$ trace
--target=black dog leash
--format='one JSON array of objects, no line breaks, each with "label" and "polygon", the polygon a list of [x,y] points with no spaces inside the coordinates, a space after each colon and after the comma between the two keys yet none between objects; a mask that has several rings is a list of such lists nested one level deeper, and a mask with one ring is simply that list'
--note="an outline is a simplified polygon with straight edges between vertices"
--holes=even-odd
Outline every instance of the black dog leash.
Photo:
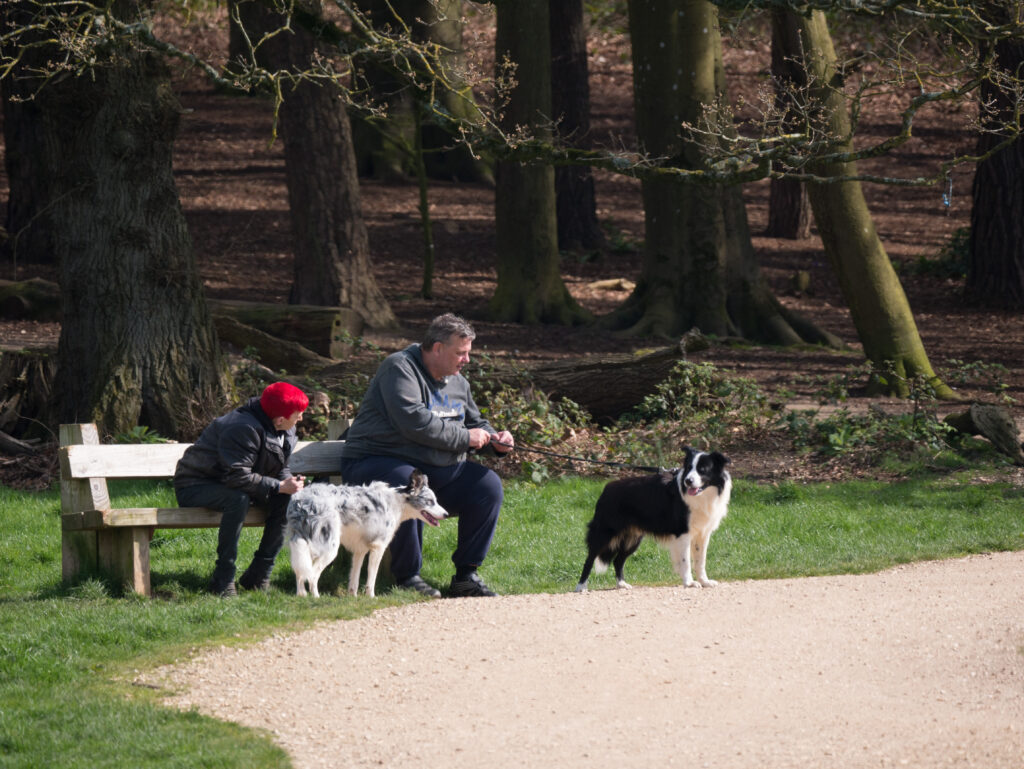
[{"label": "black dog leash", "polygon": [[566,460],[596,464],[613,467],[621,469],[627,469],[648,472],[663,472],[667,469],[661,467],[634,465],[620,462],[600,460],[569,455],[540,449],[518,446],[514,446],[492,438],[491,443],[512,449],[529,452]]}]

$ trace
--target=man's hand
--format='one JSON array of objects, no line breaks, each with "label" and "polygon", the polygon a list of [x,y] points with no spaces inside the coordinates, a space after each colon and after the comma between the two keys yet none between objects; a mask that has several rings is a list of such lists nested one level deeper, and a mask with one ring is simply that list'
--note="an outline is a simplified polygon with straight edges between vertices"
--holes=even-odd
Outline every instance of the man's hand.
[{"label": "man's hand", "polygon": [[291,495],[294,494],[303,489],[305,478],[304,476],[292,476],[281,481],[279,489],[280,493]]},{"label": "man's hand", "polygon": [[469,444],[471,449],[478,450],[488,445],[491,439],[491,434],[485,430],[478,428],[471,428],[469,431]]},{"label": "man's hand", "polygon": [[502,454],[512,451],[514,447],[514,439],[511,433],[507,431],[503,431],[490,435],[491,442],[496,452]]},{"label": "man's hand", "polygon": [[477,450],[486,447],[489,443],[493,446],[496,452],[503,454],[511,451],[514,446],[514,439],[510,432],[504,431],[494,434],[490,433],[485,430],[478,428],[473,428],[469,430],[470,438],[470,448]]}]

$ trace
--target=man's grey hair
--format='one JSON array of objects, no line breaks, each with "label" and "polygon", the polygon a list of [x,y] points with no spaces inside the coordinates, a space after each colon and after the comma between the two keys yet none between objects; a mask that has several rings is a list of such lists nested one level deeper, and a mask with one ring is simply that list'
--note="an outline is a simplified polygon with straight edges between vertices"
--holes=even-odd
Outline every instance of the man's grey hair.
[{"label": "man's grey hair", "polygon": [[475,339],[476,334],[471,325],[462,318],[451,313],[446,313],[435,318],[427,329],[422,344],[423,349],[431,350],[436,342],[446,343],[454,336],[471,340]]}]

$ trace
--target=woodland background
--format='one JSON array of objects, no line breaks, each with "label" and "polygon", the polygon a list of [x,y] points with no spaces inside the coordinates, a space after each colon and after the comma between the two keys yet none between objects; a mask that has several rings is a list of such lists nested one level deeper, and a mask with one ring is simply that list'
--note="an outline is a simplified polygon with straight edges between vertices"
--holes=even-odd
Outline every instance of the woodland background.
[{"label": "woodland background", "polygon": [[[409,179],[362,177],[359,189],[369,237],[373,275],[401,325],[398,329],[364,332],[358,352],[332,372],[335,378],[371,370],[378,356],[415,340],[431,317],[446,310],[463,314],[477,326],[477,359],[526,363],[577,356],[653,349],[670,341],[660,337],[628,337],[592,326],[494,322],[487,308],[496,286],[493,184],[431,179],[429,193],[436,249],[432,298],[419,296],[422,255],[417,186]],[[210,298],[286,303],[294,269],[282,142],[273,140],[273,112],[267,100],[220,94],[196,68],[177,66],[172,84],[183,109],[173,160],[174,176],[205,291]],[[927,352],[939,372],[973,368],[977,375],[953,384],[966,401],[999,402],[1020,422],[1024,382],[1024,318],[1020,312],[970,304],[964,298],[963,247],[970,214],[973,167],[968,164],[954,168],[948,187],[865,186],[874,223],[900,276]],[[847,351],[717,343],[690,357],[755,380],[777,408],[867,412],[870,405],[898,412],[919,407],[901,400],[866,396],[865,380],[849,373],[863,361],[857,336],[816,232],[801,240],[767,237],[768,181],[742,187],[757,258],[770,287],[784,305],[808,317],[849,346]],[[562,254],[559,269],[567,288],[581,306],[600,317],[620,306],[641,271],[644,222],[639,180],[595,170],[596,213],[607,240],[604,247]],[[631,49],[621,5],[597,4],[600,12],[588,13],[587,55],[591,93],[591,130],[599,145],[630,146],[635,142]],[[886,173],[897,166],[903,177],[925,172],[944,159],[972,151],[976,139],[970,130],[971,110],[959,105],[923,115],[910,141],[890,157],[862,162],[862,172]],[[759,431],[727,441],[741,470],[755,477],[821,477],[851,469],[848,461],[797,452],[785,439]],[[752,101],[767,81],[770,62],[769,37],[726,28],[724,58],[731,96]],[[227,54],[226,10],[216,7],[170,24],[163,32],[214,60]],[[6,318],[0,324],[6,348],[54,348],[60,331],[59,323]],[[493,17],[485,6],[468,6],[465,44],[482,69],[493,66]],[[874,102],[863,130],[882,136],[893,130],[897,106]],[[43,457],[5,461],[13,480],[46,475],[46,451]],[[19,262],[6,265],[8,279],[57,278],[53,266]],[[832,28],[839,49],[862,44],[866,22],[840,22]],[[844,379],[842,396],[821,407]],[[953,404],[936,407],[940,415],[963,407]],[[7,177],[0,177],[0,195],[8,195]],[[334,406],[351,413],[354,400]]]}]

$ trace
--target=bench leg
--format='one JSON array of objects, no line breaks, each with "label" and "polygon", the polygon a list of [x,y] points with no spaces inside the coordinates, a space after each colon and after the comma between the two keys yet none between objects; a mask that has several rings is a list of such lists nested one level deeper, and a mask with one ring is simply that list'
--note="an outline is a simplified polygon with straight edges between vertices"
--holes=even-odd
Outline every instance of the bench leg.
[{"label": "bench leg", "polygon": [[98,531],[98,565],[100,570],[109,574],[127,590],[147,596],[152,595],[150,576],[150,541],[152,534],[152,527],[127,527]]},{"label": "bench leg", "polygon": [[97,535],[95,531],[71,531],[63,530],[62,535],[62,578],[65,584],[73,584],[79,581],[83,575],[96,573],[99,567]]},{"label": "bench leg", "polygon": [[72,584],[79,581],[85,575],[100,573],[106,574],[125,589],[147,596],[152,595],[150,577],[150,542],[153,531],[152,527],[128,527],[93,531],[62,531],[62,578],[65,583]]}]

